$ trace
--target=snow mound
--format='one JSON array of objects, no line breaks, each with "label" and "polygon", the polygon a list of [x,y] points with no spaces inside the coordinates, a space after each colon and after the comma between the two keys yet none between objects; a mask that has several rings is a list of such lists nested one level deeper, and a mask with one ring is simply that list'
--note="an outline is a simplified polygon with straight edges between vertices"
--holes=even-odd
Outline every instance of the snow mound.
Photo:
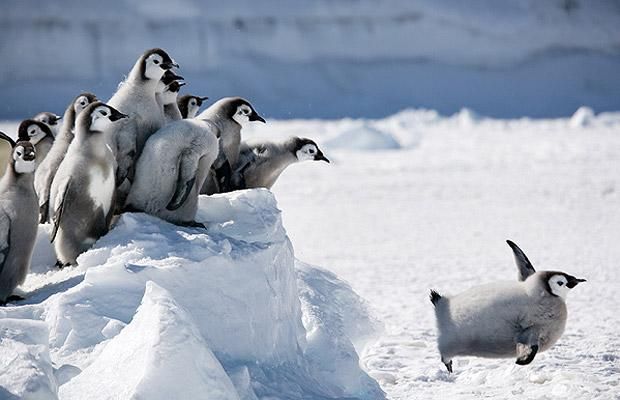
[{"label": "snow mound", "polygon": [[[200,398],[207,390],[211,398],[222,399],[291,398],[342,398],[375,399],[384,397],[380,387],[360,369],[358,356],[352,343],[367,329],[370,335],[376,328],[370,317],[359,317],[360,332],[351,328],[344,315],[367,316],[356,296],[347,285],[330,276],[333,293],[323,289],[319,298],[305,295],[318,281],[301,279],[296,270],[292,245],[282,225],[281,213],[271,192],[262,188],[200,198],[197,219],[208,223],[208,230],[179,227],[143,213],[124,213],[109,233],[78,258],[79,267],[50,272],[30,273],[24,286],[28,298],[23,304],[0,309],[0,317],[35,321],[44,331],[35,343],[49,343],[49,351],[59,385],[60,398]],[[53,265],[54,259],[45,260],[47,228],[41,227],[37,244],[38,264]],[[338,306],[330,311],[329,304],[344,301],[350,310]],[[317,332],[324,332],[322,340],[317,340]],[[338,345],[339,352],[325,347]],[[303,307],[298,287],[302,287]],[[339,374],[330,373],[335,365]]]},{"label": "snow mound", "polygon": [[[221,365],[209,349],[188,312],[178,305],[166,290],[149,281],[141,304],[132,321],[105,348],[97,360],[75,378],[61,388],[60,394],[63,399],[127,399],[131,398],[158,399],[167,399],[178,398],[195,399],[203,397],[206,392],[211,400],[239,399],[236,391]],[[170,373],[174,371],[183,371],[182,374]]]},{"label": "snow mound", "polygon": [[572,116],[569,121],[569,126],[572,128],[579,128],[584,127],[590,124],[595,117],[594,111],[589,107],[582,106],[578,109],[575,112]]},{"label": "snow mound", "polygon": [[350,129],[344,131],[337,136],[325,142],[325,146],[329,148],[344,148],[358,150],[389,150],[398,149],[401,147],[397,140],[391,135],[374,127],[367,123],[360,124],[360,126]]}]

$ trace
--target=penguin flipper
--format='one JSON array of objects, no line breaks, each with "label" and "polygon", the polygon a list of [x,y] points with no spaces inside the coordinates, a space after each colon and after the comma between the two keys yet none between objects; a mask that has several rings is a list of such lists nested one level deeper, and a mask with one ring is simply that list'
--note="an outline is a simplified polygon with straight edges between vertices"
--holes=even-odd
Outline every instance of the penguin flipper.
[{"label": "penguin flipper", "polygon": [[526,365],[532,362],[536,355],[539,348],[538,344],[530,345],[518,343],[516,349],[517,355],[516,364],[521,365]]},{"label": "penguin flipper", "polygon": [[53,217],[52,219],[53,225],[52,231],[50,235],[50,242],[54,242],[56,236],[61,222],[62,221],[62,217],[65,207],[66,201],[65,203],[66,195],[70,186],[71,180],[67,179],[64,189],[60,198],[57,197],[55,201],[56,205]]},{"label": "penguin flipper", "polygon": [[506,240],[507,244],[510,246],[513,251],[515,262],[519,270],[519,281],[523,281],[527,279],[531,275],[535,273],[536,271],[529,260],[525,254],[515,243],[510,240]]},{"label": "penguin flipper", "polygon": [[40,205],[39,210],[40,218],[39,223],[42,224],[47,222],[48,220],[49,205],[49,201],[46,201],[46,202]]},{"label": "penguin flipper", "polygon": [[11,222],[9,216],[2,210],[0,213],[0,274],[2,273],[8,254],[10,247],[10,224]]},{"label": "penguin flipper", "polygon": [[165,208],[170,211],[174,211],[183,205],[187,198],[190,194],[196,181],[196,176],[198,168],[199,159],[196,154],[191,152],[181,153],[178,166],[178,176],[175,191],[171,199]]},{"label": "penguin flipper", "polygon": [[166,207],[167,210],[173,211],[179,208],[185,201],[189,195],[194,184],[197,176],[193,176],[190,180],[183,182],[182,180],[178,180],[175,192],[172,198]]},{"label": "penguin flipper", "polygon": [[220,167],[215,170],[216,179],[220,188],[219,192],[221,193],[228,192],[232,190],[231,186],[232,172],[232,168],[227,158]]}]

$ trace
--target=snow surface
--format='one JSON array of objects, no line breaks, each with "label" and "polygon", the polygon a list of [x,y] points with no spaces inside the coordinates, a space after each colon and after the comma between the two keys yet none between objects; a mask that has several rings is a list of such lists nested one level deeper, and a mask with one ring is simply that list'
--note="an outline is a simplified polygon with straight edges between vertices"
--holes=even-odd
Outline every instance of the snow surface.
[{"label": "snow surface", "polygon": [[[55,257],[47,241],[48,226],[41,226],[31,274],[22,288],[30,297],[19,305],[0,308],[0,332],[9,323],[19,331],[0,343],[1,350],[22,353],[8,387],[0,374],[1,385],[12,393],[34,386],[41,394],[59,387],[60,398],[85,396],[99,376],[123,375],[113,390],[127,390],[140,395],[152,389],[146,382],[170,383],[163,370],[181,370],[181,354],[193,354],[208,371],[197,368],[182,378],[200,385],[216,385],[224,397],[233,385],[232,398],[382,398],[374,378],[390,399],[498,398],[541,399],[618,399],[620,376],[620,298],[619,239],[620,210],[620,113],[598,113],[583,107],[568,119],[489,119],[466,109],[447,117],[430,110],[406,110],[381,120],[290,120],[251,125],[244,137],[277,139],[292,135],[314,138],[333,163],[304,162],[288,167],[272,190],[277,201],[264,189],[200,198],[199,220],[211,222],[207,232],[176,227],[144,214],[125,214],[111,232],[80,258],[81,268],[47,272]],[[568,294],[568,327],[556,345],[523,368],[510,359],[456,358],[454,375],[446,372],[438,357],[433,309],[427,294],[431,287],[449,295],[481,283],[517,276],[507,237],[521,245],[537,269],[559,269],[589,280]],[[362,145],[369,131],[392,137],[401,149],[369,151],[351,136],[350,148],[326,146],[332,140],[357,129]],[[112,371],[109,364],[140,348],[161,365],[135,358],[136,368]],[[168,346],[184,337],[176,355]],[[0,125],[8,133],[17,125]],[[158,336],[162,346],[152,346]],[[326,266],[330,271],[304,263]]]}]

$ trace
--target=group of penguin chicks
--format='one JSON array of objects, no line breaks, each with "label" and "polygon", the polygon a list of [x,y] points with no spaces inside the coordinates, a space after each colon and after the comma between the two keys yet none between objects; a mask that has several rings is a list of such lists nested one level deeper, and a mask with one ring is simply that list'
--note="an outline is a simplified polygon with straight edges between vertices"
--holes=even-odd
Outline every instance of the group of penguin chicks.
[{"label": "group of penguin chicks", "polygon": [[20,297],[11,294],[25,279],[28,272],[39,223],[52,222],[51,238],[56,254],[58,267],[76,264],[77,257],[109,230],[114,216],[124,212],[146,212],[178,225],[204,227],[195,220],[199,194],[222,193],[240,189],[261,187],[270,188],[287,166],[298,161],[312,160],[329,162],[314,141],[294,136],[283,142],[264,142],[246,143],[241,141],[241,127],[252,121],[266,122],[248,101],[239,97],[223,98],[198,114],[201,104],[208,98],[189,95],[178,97],[183,78],[173,71],[180,66],[163,50],[155,47],[142,54],[116,92],[105,104],[90,93],[81,93],[68,106],[62,118],[46,111],[20,123],[17,142],[0,131],[0,137],[12,145],[11,155],[0,183],[0,305]]},{"label": "group of penguin chicks", "polygon": [[[82,93],[68,106],[56,136],[51,131],[57,129],[60,117],[45,112],[20,123],[17,142],[0,133],[12,146],[12,158],[0,183],[0,303],[11,300],[13,290],[24,281],[28,270],[39,223],[53,222],[51,237],[60,267],[75,264],[77,257],[109,230],[114,215],[126,211],[146,212],[176,224],[187,226],[203,226],[194,221],[199,193],[212,194],[247,188],[262,187],[270,188],[287,165],[304,160],[329,161],[313,140],[295,137],[281,143],[266,142],[251,144],[241,142],[241,128],[250,121],[266,122],[247,100],[237,97],[220,99],[197,116],[205,97],[178,96],[182,78],[172,71],[179,66],[162,49],[150,49],[138,59],[127,78],[107,103],[100,102],[92,93]],[[567,315],[565,300],[568,291],[584,280],[562,272],[535,270],[521,249],[509,240],[519,271],[519,282],[501,282],[475,287],[455,296],[447,297],[431,290],[431,301],[435,307],[438,331],[438,345],[443,364],[452,373],[452,358],[456,356],[515,357],[518,365],[530,364],[536,354],[550,348],[563,333]]]}]

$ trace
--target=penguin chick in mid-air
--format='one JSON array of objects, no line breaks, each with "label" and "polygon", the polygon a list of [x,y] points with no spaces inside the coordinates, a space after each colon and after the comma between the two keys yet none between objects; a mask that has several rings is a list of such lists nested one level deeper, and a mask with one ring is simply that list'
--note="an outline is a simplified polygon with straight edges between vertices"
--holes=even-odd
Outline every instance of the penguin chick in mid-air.
[{"label": "penguin chick in mid-air", "polygon": [[114,135],[119,125],[118,121],[128,117],[115,109],[101,102],[94,102],[81,112],[76,120],[75,138],[71,143],[52,183],[50,198],[53,227],[50,240],[54,243],[59,267],[75,264],[78,255],[90,248],[94,242],[108,231],[113,213],[113,204],[115,188],[115,160],[107,137]]},{"label": "penguin chick in mid-air", "polygon": [[237,163],[239,156],[239,152],[241,140],[241,131],[242,127],[253,121],[259,121],[265,123],[265,119],[261,117],[247,100],[239,97],[228,97],[219,100],[194,118],[205,120],[210,120],[217,126],[219,133],[219,154],[210,171],[202,187],[201,193],[209,194],[225,192],[231,190],[232,167]]},{"label": "penguin chick in mid-air", "polygon": [[270,189],[284,170],[291,164],[305,160],[330,162],[324,155],[315,142],[306,138],[292,137],[282,143],[270,142],[264,142],[242,143],[238,162],[234,167],[232,178],[232,185],[235,190],[261,187]]},{"label": "penguin chick in mid-air", "polygon": [[208,97],[200,97],[192,95],[183,95],[177,99],[177,104],[180,111],[183,119],[193,118],[197,115],[200,108],[205,100],[208,100]]},{"label": "penguin chick in mid-air", "polygon": [[28,141],[35,146],[35,150],[37,155],[36,160],[36,164],[37,166],[45,159],[51,148],[54,142],[54,136],[49,126],[42,122],[29,119],[21,122],[18,128],[18,137],[20,141]]},{"label": "penguin chick in mid-air", "polygon": [[188,226],[203,226],[195,221],[200,187],[218,154],[217,126],[211,121],[196,118],[178,120],[167,125],[150,137],[137,163],[135,177],[126,204],[125,211],[142,211],[179,225]]},{"label": "penguin chick in mid-air", "polygon": [[42,112],[35,115],[32,119],[36,121],[42,122],[48,126],[52,132],[52,133],[55,138],[58,133],[60,126],[59,122],[61,119],[61,117],[51,112]]},{"label": "penguin chick in mid-air", "polygon": [[37,200],[33,184],[33,175],[35,168],[35,148],[29,141],[20,141],[16,142],[0,131],[0,138],[11,144],[12,154],[5,173],[0,181],[0,306],[13,299],[20,299],[20,296],[11,296],[15,288],[24,281],[29,269],[34,246],[37,234]]},{"label": "penguin chick in mid-air", "polygon": [[507,241],[513,252],[519,271],[519,282],[503,281],[474,287],[455,296],[443,296],[432,290],[430,298],[435,308],[438,331],[438,346],[442,361],[448,370],[452,373],[452,358],[456,356],[473,356],[493,358],[505,358],[516,357],[516,363],[520,365],[530,364],[538,352],[547,351],[561,336],[565,327],[567,316],[565,298],[569,291],[579,283],[586,281],[563,272],[555,271],[536,271],[521,249],[511,241]]},{"label": "penguin chick in mid-air", "polygon": [[35,188],[39,201],[39,205],[40,223],[48,222],[50,188],[54,177],[65,155],[70,144],[74,137],[74,131],[76,116],[85,108],[90,104],[98,100],[94,94],[85,92],[78,95],[67,107],[63,116],[63,123],[46,158],[39,164],[35,172]]}]

